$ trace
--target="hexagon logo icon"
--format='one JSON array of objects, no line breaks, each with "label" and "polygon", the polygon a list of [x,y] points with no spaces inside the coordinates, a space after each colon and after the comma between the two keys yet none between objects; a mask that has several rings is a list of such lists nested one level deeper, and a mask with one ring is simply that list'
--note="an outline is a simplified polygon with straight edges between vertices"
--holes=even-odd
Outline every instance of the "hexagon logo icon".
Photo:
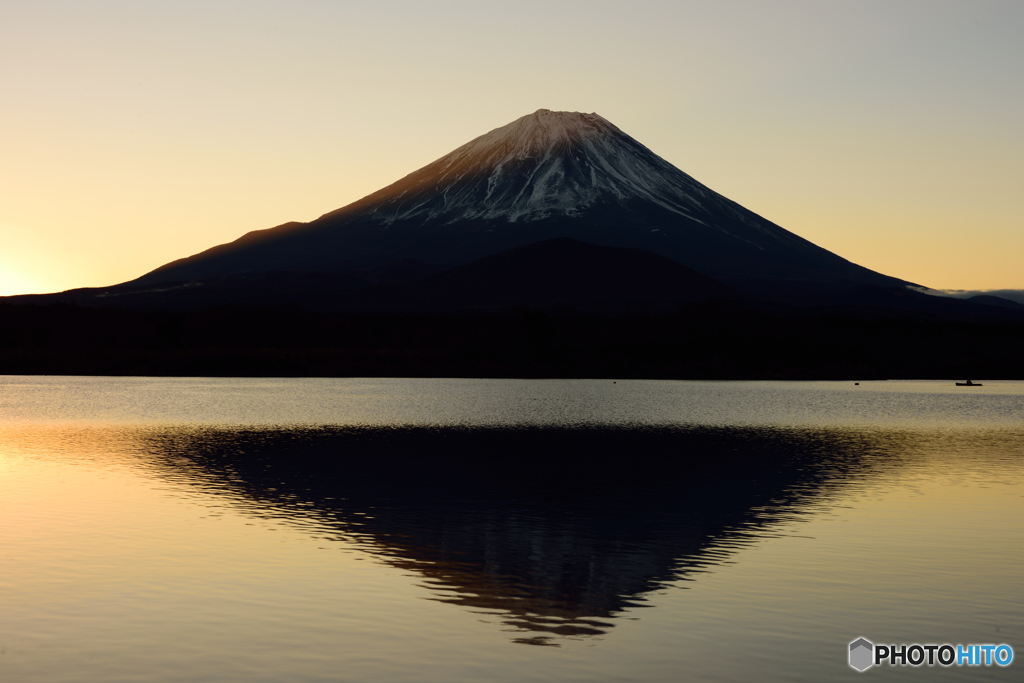
[{"label": "hexagon logo icon", "polygon": [[860,637],[849,644],[849,665],[858,671],[862,672],[873,666],[873,651],[874,647],[872,643],[864,638]]}]

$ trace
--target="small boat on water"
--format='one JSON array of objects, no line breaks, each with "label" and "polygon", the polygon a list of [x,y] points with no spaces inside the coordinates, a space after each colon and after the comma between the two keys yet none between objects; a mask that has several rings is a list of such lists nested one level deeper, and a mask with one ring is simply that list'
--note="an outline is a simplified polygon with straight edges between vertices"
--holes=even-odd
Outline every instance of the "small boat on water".
[{"label": "small boat on water", "polygon": [[958,386],[984,386],[980,383],[976,383],[972,382],[973,381],[969,379],[965,382],[956,382],[955,385]]}]

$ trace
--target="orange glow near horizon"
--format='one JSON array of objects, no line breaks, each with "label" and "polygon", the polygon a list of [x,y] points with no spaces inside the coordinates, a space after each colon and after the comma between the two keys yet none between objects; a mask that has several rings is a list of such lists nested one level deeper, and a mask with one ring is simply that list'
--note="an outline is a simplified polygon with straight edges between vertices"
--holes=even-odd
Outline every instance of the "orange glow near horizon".
[{"label": "orange glow near horizon", "polygon": [[46,286],[46,284],[41,283],[31,277],[23,275],[19,270],[5,264],[0,264],[0,296],[5,295],[9,295],[42,292]]},{"label": "orange glow near horizon", "polygon": [[237,2],[90,6],[57,0],[6,8],[0,27],[6,106],[0,114],[0,296],[122,283],[178,258],[290,221],[309,221],[381,189],[476,137],[540,108],[598,113],[698,181],[790,231],[867,268],[936,289],[1024,289],[1024,210],[1017,185],[1024,174],[1024,91],[1017,86],[1024,50],[1024,3],[909,0],[896,6],[873,3],[770,3],[745,0],[719,5],[639,1],[632,5],[525,0],[513,15],[496,5],[445,0],[427,5],[402,0],[382,8],[299,1],[284,8]]}]

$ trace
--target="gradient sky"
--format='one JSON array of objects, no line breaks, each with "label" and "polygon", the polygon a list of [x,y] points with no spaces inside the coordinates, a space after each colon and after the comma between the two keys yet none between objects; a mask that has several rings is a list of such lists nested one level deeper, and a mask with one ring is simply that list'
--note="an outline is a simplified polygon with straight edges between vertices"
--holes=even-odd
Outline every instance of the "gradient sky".
[{"label": "gradient sky", "polygon": [[9,0],[0,7],[0,295],[116,284],[255,229],[315,218],[381,188],[483,133],[541,108],[599,113],[668,161],[718,192],[831,251],[880,272],[940,289],[1024,288],[1024,1],[895,0],[539,1],[502,2],[443,0],[354,3],[337,0]]}]

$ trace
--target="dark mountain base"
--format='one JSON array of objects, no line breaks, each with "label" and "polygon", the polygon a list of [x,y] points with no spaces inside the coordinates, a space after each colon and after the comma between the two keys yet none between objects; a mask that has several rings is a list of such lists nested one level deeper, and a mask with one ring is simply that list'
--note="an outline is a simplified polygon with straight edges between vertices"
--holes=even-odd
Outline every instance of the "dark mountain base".
[{"label": "dark mountain base", "polygon": [[973,322],[906,318],[870,309],[787,309],[728,304],[703,304],[680,309],[675,316],[555,316],[534,310],[515,310],[488,316],[361,315],[280,309],[264,310],[224,309],[176,312],[146,312],[56,305],[0,305],[0,374],[139,375],[164,376],[400,376],[754,379],[1024,378],[1024,322]]}]

